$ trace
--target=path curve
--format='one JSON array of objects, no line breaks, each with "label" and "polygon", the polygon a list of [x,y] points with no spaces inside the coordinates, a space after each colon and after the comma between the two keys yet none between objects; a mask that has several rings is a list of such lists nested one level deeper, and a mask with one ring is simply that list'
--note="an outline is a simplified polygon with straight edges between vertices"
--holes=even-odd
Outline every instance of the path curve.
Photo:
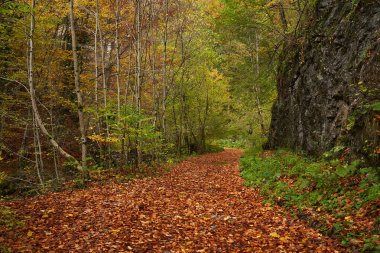
[{"label": "path curve", "polygon": [[99,186],[84,190],[72,192],[53,193],[21,202],[15,202],[8,204],[17,210],[20,215],[27,217],[25,228],[9,232],[0,237],[0,243],[11,245],[15,252],[189,252],[340,252],[339,248],[328,238],[324,237],[314,230],[306,227],[303,223],[292,219],[280,208],[263,205],[262,199],[256,190],[244,186],[239,174],[238,163],[241,151],[227,148],[224,152],[204,155],[186,160],[176,166],[164,176],[153,179],[135,180],[128,184],[113,184],[105,186]]}]

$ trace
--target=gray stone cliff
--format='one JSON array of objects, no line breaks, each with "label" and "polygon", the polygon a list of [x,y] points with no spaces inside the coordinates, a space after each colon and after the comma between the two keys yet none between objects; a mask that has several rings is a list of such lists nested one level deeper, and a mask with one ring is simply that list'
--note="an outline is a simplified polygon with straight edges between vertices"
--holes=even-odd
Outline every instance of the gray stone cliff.
[{"label": "gray stone cliff", "polygon": [[355,154],[365,158],[369,158],[373,162],[379,161],[375,150],[379,147],[379,112],[376,108],[380,99],[380,0],[319,0],[316,5],[309,20],[304,21],[308,27],[302,35],[295,39],[296,43],[289,42],[284,47],[280,60],[277,81],[278,97],[272,109],[272,117],[267,148],[283,147],[305,151],[309,154],[320,155],[337,145],[347,147]]}]

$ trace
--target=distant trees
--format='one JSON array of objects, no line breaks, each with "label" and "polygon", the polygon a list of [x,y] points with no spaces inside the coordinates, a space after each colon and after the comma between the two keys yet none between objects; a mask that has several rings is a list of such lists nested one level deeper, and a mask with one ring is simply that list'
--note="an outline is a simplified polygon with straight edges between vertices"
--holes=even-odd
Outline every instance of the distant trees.
[{"label": "distant trees", "polygon": [[[19,171],[18,178],[42,182],[60,178],[68,173],[67,165],[85,169],[95,165],[105,168],[118,166],[122,168],[131,165],[138,168],[141,162],[157,160],[174,153],[180,154],[206,150],[207,138],[213,138],[226,121],[223,112],[230,99],[227,79],[217,69],[220,62],[215,46],[217,40],[213,28],[213,20],[208,17],[208,2],[198,2],[190,0],[172,1],[139,0],[87,1],[31,1],[27,4],[21,1],[10,2],[0,7],[1,29],[0,67],[1,147],[2,161],[0,169],[11,168],[13,172]],[[28,44],[28,53],[24,48]]]},{"label": "distant trees", "polygon": [[261,136],[266,137],[270,119],[270,110],[275,97],[277,62],[278,56],[281,48],[288,43],[297,43],[294,34],[301,30],[300,23],[312,1],[302,0],[297,1],[283,0],[264,1],[260,0],[223,0],[224,7],[217,21],[217,31],[220,37],[219,51],[223,54],[223,62],[220,70],[230,79],[233,102],[231,108],[231,119],[238,117],[240,121],[231,120],[230,127],[231,131],[242,131],[254,135],[256,139]]},{"label": "distant trees", "polygon": [[0,169],[11,168],[20,177],[29,177],[38,182],[62,178],[71,166],[86,170],[94,166],[104,168],[118,167],[122,168],[129,167],[139,168],[141,163],[160,159],[171,154],[180,154],[206,151],[207,140],[224,136],[237,135],[242,131],[260,138],[267,134],[271,104],[275,96],[275,75],[277,51],[285,41],[293,41],[298,30],[302,29],[299,22],[306,12],[308,1],[216,0],[178,0],[124,0],[68,1],[47,0],[25,2],[17,0],[0,4],[0,37],[2,41],[0,45],[0,134],[1,160]]}]

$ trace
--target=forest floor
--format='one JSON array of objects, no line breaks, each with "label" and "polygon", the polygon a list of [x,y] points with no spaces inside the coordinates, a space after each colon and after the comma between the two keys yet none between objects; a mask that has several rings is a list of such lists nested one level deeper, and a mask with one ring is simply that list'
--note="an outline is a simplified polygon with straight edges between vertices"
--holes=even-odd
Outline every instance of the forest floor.
[{"label": "forest floor", "polygon": [[3,248],[8,247],[14,252],[197,252],[344,252],[337,242],[320,234],[300,221],[293,218],[281,207],[262,204],[262,199],[257,190],[245,187],[239,173],[239,159],[242,154],[241,150],[227,149],[223,152],[190,158],[178,164],[162,176],[151,179],[137,179],[125,184],[113,184],[94,186],[89,189],[52,193],[23,200],[0,203],[4,207],[9,207],[15,210],[24,225],[10,229],[0,225],[0,244]]}]

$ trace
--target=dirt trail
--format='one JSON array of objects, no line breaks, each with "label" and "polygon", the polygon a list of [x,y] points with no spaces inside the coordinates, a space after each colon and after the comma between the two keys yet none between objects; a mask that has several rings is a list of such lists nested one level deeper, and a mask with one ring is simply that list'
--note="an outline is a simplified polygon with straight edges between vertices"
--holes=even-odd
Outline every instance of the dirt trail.
[{"label": "dirt trail", "polygon": [[135,180],[128,184],[99,186],[84,190],[71,192],[53,193],[21,202],[6,203],[10,207],[15,208],[22,217],[26,217],[24,228],[6,232],[0,230],[0,244],[11,245],[15,252],[167,252],[337,252],[341,251],[331,240],[318,234],[315,230],[306,227],[303,223],[293,220],[277,207],[273,208],[262,204],[262,199],[256,190],[245,187],[238,171],[238,161],[241,154],[239,150],[230,149],[220,153],[204,155],[186,160],[176,166],[164,176],[149,180]]}]

